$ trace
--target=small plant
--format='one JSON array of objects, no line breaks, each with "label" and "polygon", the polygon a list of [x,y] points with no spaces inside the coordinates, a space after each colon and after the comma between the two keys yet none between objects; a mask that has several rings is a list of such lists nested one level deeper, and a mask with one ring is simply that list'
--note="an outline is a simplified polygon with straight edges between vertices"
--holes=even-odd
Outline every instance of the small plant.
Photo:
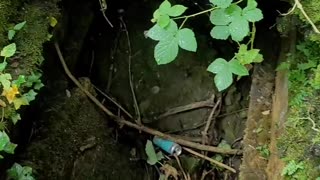
[{"label": "small plant", "polygon": [[293,176],[299,169],[303,170],[304,168],[304,164],[302,162],[298,163],[297,163],[293,160],[291,160],[285,167],[283,170],[281,175],[284,176]]},{"label": "small plant", "polygon": [[268,146],[269,145],[265,144],[261,146],[257,146],[256,149],[256,151],[257,149],[262,157],[267,159],[268,157],[269,159],[270,153],[270,149],[269,151]]},{"label": "small plant", "polygon": [[[239,51],[235,55],[230,61],[220,58],[215,59],[209,66],[207,70],[215,74],[214,82],[219,91],[223,91],[231,85],[233,81],[233,74],[239,77],[249,75],[250,64],[262,62],[263,58],[258,49],[254,49],[253,47],[255,35],[255,27],[254,23],[260,21],[263,17],[261,10],[257,8],[257,2],[254,0],[248,0],[246,7],[242,8],[238,5],[242,0],[233,3],[232,0],[210,0],[212,8],[193,14],[184,16],[180,16],[187,10],[187,7],[180,5],[176,5],[172,6],[168,0],[165,0],[153,14],[152,22],[156,24],[147,32],[147,36],[154,40],[159,41],[155,47],[154,54],[155,59],[158,65],[166,64],[174,61],[178,54],[179,48],[196,53],[197,47],[197,43],[194,32],[188,28],[183,28],[186,21],[190,18],[206,13],[210,13],[210,21],[214,26],[209,34],[215,39],[226,40],[231,36],[231,39],[239,44]],[[250,41],[246,44],[240,44],[247,35],[251,35]],[[183,19],[183,21],[178,28],[176,21],[176,20]],[[252,25],[252,30],[250,33],[250,22]],[[251,44],[249,50],[247,44]]]},{"label": "small plant", "polygon": [[156,165],[154,164],[159,163],[161,164],[160,162],[164,157],[162,152],[160,151],[159,150],[156,154],[156,152],[153,145],[152,141],[148,140],[146,144],[145,151],[148,157],[147,162],[147,163],[151,165]]},{"label": "small plant", "polygon": [[15,164],[8,170],[7,171],[7,179],[10,180],[33,180],[35,179],[32,174],[32,168],[28,166],[21,166],[21,165],[17,163],[13,163]]}]

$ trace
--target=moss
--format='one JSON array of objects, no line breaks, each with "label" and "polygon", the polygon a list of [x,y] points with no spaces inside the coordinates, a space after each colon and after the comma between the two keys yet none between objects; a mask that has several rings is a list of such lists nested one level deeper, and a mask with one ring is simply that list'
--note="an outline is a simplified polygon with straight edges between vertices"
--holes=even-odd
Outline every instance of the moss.
[{"label": "moss", "polygon": [[10,0],[0,0],[0,24],[1,22],[0,31],[0,47],[4,46],[7,42],[7,29],[9,25],[11,17],[12,17],[16,14],[16,10],[18,6],[18,4],[16,1]]},{"label": "moss", "polygon": [[44,58],[42,54],[43,52],[43,44],[48,40],[49,34],[48,30],[49,26],[49,17],[58,17],[59,13],[55,3],[46,2],[48,3],[37,3],[29,4],[25,5],[24,9],[21,13],[20,21],[25,21],[27,22],[25,26],[17,35],[15,39],[17,44],[17,48],[20,53],[21,61],[21,67],[23,67],[25,72],[28,73],[32,72],[39,65],[43,62]]},{"label": "moss", "polygon": [[283,160],[287,163],[293,160],[303,164],[303,169],[299,169],[296,173],[285,179],[315,179],[320,176],[320,172],[318,168],[320,160],[320,155],[313,153],[312,148],[320,142],[320,134],[314,129],[313,124],[309,118],[313,120],[316,126],[315,128],[320,128],[320,119],[316,118],[320,116],[320,105],[319,88],[315,87],[315,81],[317,69],[317,65],[320,63],[319,46],[317,43],[310,41],[304,41],[297,46],[298,50],[293,61],[292,60],[289,75],[289,80],[290,84],[289,89],[290,101],[289,99],[290,108],[287,121],[286,120],[285,132],[278,141],[278,146],[282,155]]}]

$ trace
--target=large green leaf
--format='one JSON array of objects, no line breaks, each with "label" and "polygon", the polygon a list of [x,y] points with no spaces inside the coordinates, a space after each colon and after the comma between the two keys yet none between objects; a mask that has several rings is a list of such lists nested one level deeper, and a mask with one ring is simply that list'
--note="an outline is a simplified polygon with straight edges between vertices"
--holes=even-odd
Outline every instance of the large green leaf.
[{"label": "large green leaf", "polygon": [[230,23],[229,28],[231,36],[234,41],[238,41],[238,42],[243,40],[249,33],[250,29],[249,28],[249,24],[247,20],[244,17],[240,16],[236,16],[238,17],[234,17],[233,21]]},{"label": "large green leaf", "polygon": [[229,61],[229,65],[230,71],[234,74],[241,76],[245,76],[249,75],[247,68],[243,65],[239,63],[239,61],[235,59],[231,59],[233,60]]},{"label": "large green leaf", "polygon": [[263,20],[263,15],[261,10],[257,8],[251,9],[250,9],[246,7],[246,8],[243,9],[243,15],[246,19],[247,20],[250,22],[256,22],[261,20],[262,18]]},{"label": "large green leaf", "polygon": [[15,149],[17,146],[17,145],[10,142],[8,143],[7,143],[3,150],[5,152],[10,154],[14,154]]},{"label": "large green leaf", "polygon": [[173,6],[169,9],[168,15],[174,17],[182,15],[186,10],[188,8],[182,5],[175,5]]},{"label": "large green leaf", "polygon": [[13,56],[15,54],[16,50],[16,44],[14,43],[12,43],[4,47],[1,51],[0,55],[7,58]]},{"label": "large green leaf", "polygon": [[179,46],[183,49],[194,52],[196,52],[197,48],[197,42],[194,33],[191,29],[185,28],[178,31],[177,36],[179,42]]},{"label": "large green leaf", "polygon": [[231,21],[233,21],[234,18],[240,16],[241,16],[242,12],[242,8],[239,6],[235,4],[230,5],[226,10],[225,8],[225,13],[230,16]]},{"label": "large green leaf", "polygon": [[177,57],[178,53],[179,45],[178,47],[178,42],[177,38],[169,38],[162,40],[156,45],[154,53],[155,58],[158,65],[170,63],[171,62]]},{"label": "large green leaf", "polygon": [[5,61],[1,63],[0,64],[0,72],[4,71],[4,70],[7,66],[7,62]]},{"label": "large green leaf", "polygon": [[225,70],[226,69],[228,69],[228,63],[225,59],[221,58],[218,58],[215,60],[208,66],[207,71],[211,72],[215,74],[219,73]]},{"label": "large green leaf", "polygon": [[146,35],[152,39],[155,40],[159,41],[162,40],[169,38],[173,38],[174,35],[178,32],[178,28],[176,23],[172,20],[170,20],[170,22],[168,26],[164,28],[161,27],[157,24],[156,24],[149,30],[148,31]]},{"label": "large green leaf", "polygon": [[147,141],[145,148],[145,151],[148,157],[147,163],[151,165],[155,165],[158,161],[158,157],[154,149],[154,147],[152,141],[148,140]]},{"label": "large green leaf", "polygon": [[228,25],[231,21],[231,16],[225,12],[225,9],[217,9],[213,11],[212,11],[210,15],[210,20],[212,24],[217,25]]},{"label": "large green leaf", "polygon": [[233,80],[232,73],[227,69],[225,69],[225,70],[217,74],[216,75],[214,78],[215,85],[219,91],[222,91],[226,89],[232,84]]},{"label": "large green leaf", "polygon": [[232,2],[232,0],[210,0],[211,3],[215,5],[219,8],[226,8],[230,6]]},{"label": "large green leaf", "polygon": [[162,2],[159,7],[159,10],[161,14],[169,14],[170,9],[171,7],[171,3],[167,0],[166,0]]},{"label": "large green leaf", "polygon": [[227,26],[216,26],[211,30],[210,35],[215,39],[226,40],[230,35],[229,27]]}]

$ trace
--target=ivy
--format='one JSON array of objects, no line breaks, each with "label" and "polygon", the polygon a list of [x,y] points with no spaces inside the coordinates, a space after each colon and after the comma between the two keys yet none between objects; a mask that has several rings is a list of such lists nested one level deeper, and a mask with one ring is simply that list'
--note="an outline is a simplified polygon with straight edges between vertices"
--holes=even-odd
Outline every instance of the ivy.
[{"label": "ivy", "polygon": [[[154,52],[155,59],[158,65],[167,64],[175,60],[178,54],[180,48],[188,51],[195,52],[197,51],[197,43],[195,33],[189,28],[183,28],[186,21],[190,18],[210,12],[209,20],[214,25],[210,32],[211,38],[222,40],[226,40],[230,37],[239,44],[239,51],[235,55],[230,61],[220,58],[215,59],[206,70],[215,74],[214,82],[218,90],[222,91],[228,88],[233,83],[233,75],[240,77],[249,75],[249,73],[246,65],[254,63],[258,63],[262,62],[263,58],[258,49],[254,49],[253,46],[255,34],[255,27],[254,23],[261,20],[263,17],[262,11],[257,6],[257,2],[254,0],[248,0],[246,6],[242,8],[238,5],[240,1],[238,2],[233,2],[233,0],[209,0],[213,7],[194,14],[182,16],[188,7],[181,5],[172,5],[168,0],[164,0],[153,14],[152,22],[155,23],[152,28],[150,28],[146,35],[150,38],[158,42],[155,47]],[[240,44],[248,35],[251,35],[250,41],[246,44]],[[184,19],[178,28],[176,20]],[[252,32],[250,32],[250,23],[252,26]],[[246,45],[251,44],[250,48]]]},{"label": "ivy", "polygon": [[14,163],[12,167],[7,171],[8,179],[11,180],[33,180],[35,179],[32,174],[32,168],[28,166],[21,166],[20,164],[16,163]]}]

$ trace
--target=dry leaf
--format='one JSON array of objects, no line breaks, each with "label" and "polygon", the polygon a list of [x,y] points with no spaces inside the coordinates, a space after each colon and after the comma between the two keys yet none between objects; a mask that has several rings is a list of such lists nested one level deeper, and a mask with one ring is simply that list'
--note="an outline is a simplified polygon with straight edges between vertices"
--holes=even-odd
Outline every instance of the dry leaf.
[{"label": "dry leaf", "polygon": [[270,110],[265,110],[267,111],[263,111],[262,114],[265,115],[269,115],[270,114]]},{"label": "dry leaf", "polygon": [[160,168],[164,173],[167,180],[171,175],[175,180],[178,180],[178,171],[176,170],[177,169],[168,164],[166,164]]}]

